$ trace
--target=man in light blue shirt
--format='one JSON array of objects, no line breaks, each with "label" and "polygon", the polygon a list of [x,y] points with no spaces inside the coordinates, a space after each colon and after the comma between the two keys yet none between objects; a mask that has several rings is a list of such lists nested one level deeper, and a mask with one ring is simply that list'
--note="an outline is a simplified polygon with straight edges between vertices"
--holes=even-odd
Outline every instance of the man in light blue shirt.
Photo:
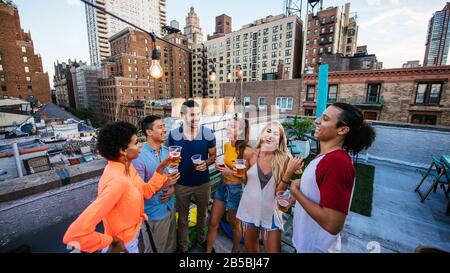
[{"label": "man in light blue shirt", "polygon": [[[174,205],[174,185],[167,188],[162,189],[149,200],[145,200],[144,205],[144,210],[148,217],[147,221],[143,223],[141,230],[144,243],[145,253],[157,252],[160,253],[172,253],[176,251],[176,225]],[[169,154],[168,148],[162,144],[165,143],[167,130],[160,116],[149,115],[141,120],[141,127],[142,131],[146,136],[146,142],[141,150],[138,158],[132,161],[132,163],[139,174],[144,181],[148,181],[153,175],[159,163],[167,158]],[[168,175],[170,180],[176,181],[180,177],[179,173]]]}]

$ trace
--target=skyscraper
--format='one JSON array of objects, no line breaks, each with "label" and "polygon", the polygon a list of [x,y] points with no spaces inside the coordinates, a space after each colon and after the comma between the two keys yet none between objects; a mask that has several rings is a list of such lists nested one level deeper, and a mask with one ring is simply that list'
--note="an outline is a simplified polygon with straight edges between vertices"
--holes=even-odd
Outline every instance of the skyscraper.
[{"label": "skyscraper", "polygon": [[[88,0],[92,3],[95,4],[120,17],[140,27],[147,31],[160,35],[162,27],[166,25],[166,0]],[[108,40],[113,35],[130,26],[96,9],[86,5],[86,15],[91,63],[94,65],[99,65],[102,59],[110,56],[110,48]]]},{"label": "skyscraper", "polygon": [[435,66],[446,65],[448,59],[450,40],[450,2],[447,2],[445,7],[441,11],[437,11],[430,20],[429,23],[424,61],[424,66]]},{"label": "skyscraper", "polygon": [[199,18],[194,9],[194,7],[191,7],[189,12],[186,18],[186,26],[184,29],[184,36],[185,34],[188,38],[189,43],[197,44],[203,42],[203,35],[199,22]]}]

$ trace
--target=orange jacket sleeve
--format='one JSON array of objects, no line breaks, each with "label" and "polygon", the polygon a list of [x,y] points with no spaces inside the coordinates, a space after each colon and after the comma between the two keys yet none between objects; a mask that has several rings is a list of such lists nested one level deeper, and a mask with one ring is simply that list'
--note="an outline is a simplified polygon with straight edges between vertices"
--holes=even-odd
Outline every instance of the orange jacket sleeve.
[{"label": "orange jacket sleeve", "polygon": [[165,183],[167,182],[168,178],[166,175],[155,172],[150,180],[146,183],[145,184],[142,180],[143,188],[143,192],[145,199],[149,199],[164,186]]},{"label": "orange jacket sleeve", "polygon": [[94,252],[106,247],[112,243],[112,237],[108,235],[101,233],[95,231],[96,226],[110,211],[116,204],[119,201],[126,189],[126,181],[119,179],[111,179],[100,194],[92,204],[87,207],[84,211],[70,226],[66,232],[63,241],[65,243],[86,252]]}]

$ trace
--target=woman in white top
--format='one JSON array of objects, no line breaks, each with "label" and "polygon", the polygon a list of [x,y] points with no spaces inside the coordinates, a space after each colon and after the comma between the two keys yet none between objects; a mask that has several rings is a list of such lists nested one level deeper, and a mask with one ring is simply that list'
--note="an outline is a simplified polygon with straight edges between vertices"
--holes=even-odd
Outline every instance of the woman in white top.
[{"label": "woman in white top", "polygon": [[269,122],[262,131],[256,147],[256,151],[255,155],[251,157],[248,163],[249,168],[246,174],[246,183],[238,209],[237,214],[237,218],[242,221],[245,246],[247,253],[259,253],[259,236],[260,230],[263,234],[263,240],[266,253],[276,253],[281,251],[281,231],[283,228],[281,213],[277,208],[275,199],[275,195],[277,191],[287,190],[289,184],[290,178],[295,171],[301,168],[304,159],[296,158],[290,159],[291,156],[287,148],[287,141],[284,130],[279,122]]}]

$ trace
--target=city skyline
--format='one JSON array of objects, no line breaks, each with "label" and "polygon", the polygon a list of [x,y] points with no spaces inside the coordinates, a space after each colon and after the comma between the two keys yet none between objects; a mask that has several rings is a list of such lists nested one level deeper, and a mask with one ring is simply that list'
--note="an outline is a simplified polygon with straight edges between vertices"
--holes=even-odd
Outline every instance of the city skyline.
[{"label": "city skyline", "polygon": [[[360,30],[358,45],[367,45],[369,53],[376,54],[379,60],[384,62],[384,68],[395,68],[400,67],[409,60],[423,60],[424,54],[428,22],[435,12],[442,9],[447,1],[418,1],[394,0],[384,1],[376,0],[354,1],[332,0],[324,2],[324,8],[331,6],[341,6],[349,1],[352,6],[351,10],[358,13]],[[66,0],[62,1],[50,0],[44,0],[37,3],[24,0],[15,0],[14,3],[18,5],[21,18],[22,28],[26,31],[30,30],[36,48],[36,52],[42,56],[44,71],[48,72],[51,80],[54,74],[53,65],[57,60],[63,62],[70,58],[89,62],[89,52],[84,4],[78,0]],[[190,6],[194,7],[200,19],[200,25],[203,31],[204,37],[215,32],[215,16],[225,13],[233,18],[233,31],[238,30],[244,25],[269,15],[275,15],[283,13],[283,1],[260,1],[257,6],[247,2],[228,1],[215,6],[213,2],[207,5],[198,0],[188,1],[167,1],[167,21],[176,20],[180,23],[180,28],[183,29]],[[41,18],[50,8],[55,10],[51,17]],[[303,21],[306,13],[306,4],[304,3],[302,18]],[[250,16],[247,12],[250,8],[252,12]],[[72,35],[64,35],[68,32]]]}]

